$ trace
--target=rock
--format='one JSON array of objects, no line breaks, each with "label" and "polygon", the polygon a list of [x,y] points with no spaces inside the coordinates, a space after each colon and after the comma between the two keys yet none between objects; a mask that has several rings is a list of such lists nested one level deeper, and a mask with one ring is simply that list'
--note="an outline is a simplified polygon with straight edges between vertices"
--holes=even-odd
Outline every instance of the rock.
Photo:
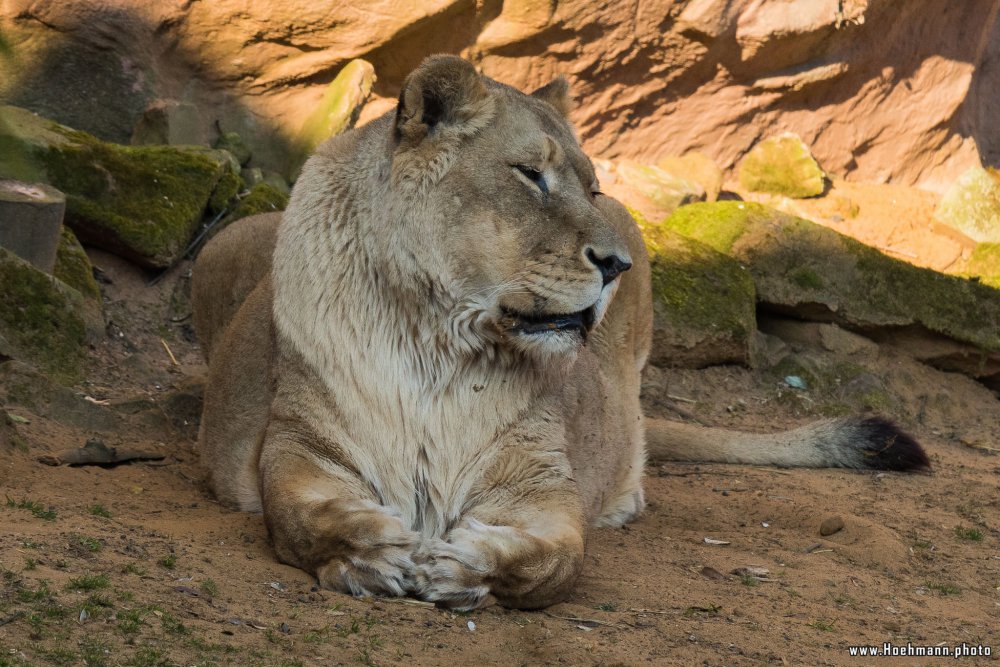
[{"label": "rock", "polygon": [[692,180],[675,176],[655,166],[644,165],[628,160],[624,160],[612,165],[613,180],[601,183],[602,190],[637,211],[649,220],[659,221],[684,204],[704,200],[705,192],[701,186]]},{"label": "rock", "polygon": [[287,207],[289,198],[286,194],[266,183],[259,183],[252,188],[245,195],[241,197],[233,210],[224,220],[224,226],[242,218],[261,213],[282,211]]},{"label": "rock", "polygon": [[68,387],[53,382],[53,377],[43,373],[31,365],[15,359],[0,363],[0,404],[19,406],[27,409],[39,416],[51,419],[63,425],[91,431],[113,432],[120,435],[122,431],[122,418],[109,408],[87,400],[84,396]]},{"label": "rock", "polygon": [[225,161],[220,163],[222,173],[208,201],[208,211],[213,214],[222,213],[234,205],[238,194],[242,191],[245,185],[241,176],[241,168],[237,159],[230,152],[220,149],[216,149],[215,153],[221,153]]},{"label": "rock", "polygon": [[945,193],[935,213],[935,218],[955,229],[977,242],[1000,243],[1000,172],[991,168],[973,167],[964,173]]},{"label": "rock", "polygon": [[973,164],[995,163],[1000,151],[997,105],[989,91],[998,89],[1000,40],[993,39],[997,21],[990,0],[927,3],[815,0],[789,11],[786,3],[743,0],[647,0],[638,11],[624,11],[612,2],[595,6],[587,0],[482,2],[450,0],[422,3],[369,0],[362,11],[355,3],[265,2],[151,2],[147,0],[20,0],[0,4],[0,23],[13,57],[0,59],[0,97],[106,139],[126,143],[137,119],[152,100],[175,97],[183,85],[183,100],[197,106],[209,138],[216,119],[229,131],[238,131],[254,152],[254,165],[285,172],[289,143],[334,75],[355,57],[370,61],[381,79],[372,106],[388,109],[405,76],[424,56],[436,52],[463,53],[488,75],[522,89],[533,89],[559,73],[569,76],[577,103],[572,113],[588,154],[650,162],[663,155],[703,150],[727,171],[759,140],[789,128],[808,138],[814,154],[828,171],[861,180],[920,185],[938,191]]},{"label": "rock", "polygon": [[266,184],[278,191],[286,195],[290,195],[291,188],[286,179],[276,172],[270,171],[264,171],[262,183]]},{"label": "rock", "polygon": [[11,180],[0,180],[0,247],[4,247],[42,271],[52,273],[59,243],[66,203],[64,195],[56,189],[42,183],[29,183]]},{"label": "rock", "polygon": [[72,383],[83,375],[86,352],[85,347],[88,335],[84,299],[79,293],[6,250],[0,247],[0,280],[4,297],[0,301],[0,337],[8,343],[3,355],[32,363],[62,383]]},{"label": "rock", "polygon": [[970,256],[961,269],[962,274],[975,277],[985,284],[1000,289],[1000,243],[979,243],[974,249]]},{"label": "rock", "polygon": [[698,368],[711,365],[728,363],[751,364],[755,334],[755,296],[752,276],[736,262],[703,244],[693,241],[660,226],[648,223],[640,214],[632,212],[642,231],[650,255],[654,314],[653,343],[649,361],[654,365]]},{"label": "rock", "polygon": [[819,534],[824,537],[832,535],[842,530],[845,526],[844,520],[839,516],[830,516],[823,520],[819,528]]},{"label": "rock", "polygon": [[358,118],[361,108],[367,100],[376,79],[374,67],[365,60],[355,59],[345,65],[331,83],[326,88],[320,101],[311,115],[307,117],[295,139],[295,143],[302,162],[324,141],[353,127]]},{"label": "rock", "polygon": [[63,227],[61,233],[53,275],[61,281],[79,292],[86,298],[94,302],[100,307],[101,299],[101,293],[93,274],[93,267],[80,242],[69,228]]},{"label": "rock", "polygon": [[218,149],[225,150],[232,154],[238,161],[241,166],[247,165],[250,161],[252,157],[252,151],[239,134],[235,132],[224,132],[215,142],[214,147]]},{"label": "rock", "polygon": [[169,147],[130,147],[102,142],[89,135],[57,124],[15,107],[0,106],[0,176],[47,182],[63,191],[67,197],[66,222],[83,241],[116,253],[149,268],[165,268],[177,259],[197,228],[216,187],[232,169],[233,157],[225,152],[208,149]]},{"label": "rock", "polygon": [[749,269],[755,281],[758,302],[768,311],[807,320],[832,322],[880,342],[898,340],[905,332],[929,342],[948,343],[948,354],[928,356],[927,362],[945,370],[956,370],[985,381],[1000,372],[1000,292],[977,282],[924,269],[899,261],[834,231],[757,204],[745,202],[717,202],[684,206],[664,222],[665,226],[735,258]]},{"label": "rock", "polygon": [[133,145],[208,145],[200,111],[196,105],[175,100],[155,100],[147,107],[134,128],[129,142]]},{"label": "rock", "polygon": [[213,237],[231,224],[241,219],[261,213],[279,212],[284,210],[288,203],[288,195],[265,183],[258,183],[238,199],[230,213],[223,218],[199,243],[196,252]]},{"label": "rock", "polygon": [[245,184],[249,188],[251,188],[259,183],[263,182],[264,177],[262,168],[257,167],[250,168],[244,168],[241,172],[241,176]]},{"label": "rock", "polygon": [[656,163],[656,167],[677,178],[681,178],[698,184],[705,191],[705,199],[710,202],[717,200],[723,184],[723,173],[721,169],[713,160],[703,153],[692,151],[680,156],[670,156],[659,159]]},{"label": "rock", "polygon": [[802,140],[796,134],[786,133],[776,137],[766,139],[757,144],[745,157],[739,167],[739,183],[745,190],[786,196],[796,198],[804,198],[823,194],[825,187],[825,175]]}]

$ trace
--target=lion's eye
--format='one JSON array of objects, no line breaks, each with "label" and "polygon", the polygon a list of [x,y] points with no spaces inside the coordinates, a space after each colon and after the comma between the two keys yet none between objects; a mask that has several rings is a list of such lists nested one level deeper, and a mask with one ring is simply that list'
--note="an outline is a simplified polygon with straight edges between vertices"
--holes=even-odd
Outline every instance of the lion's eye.
[{"label": "lion's eye", "polygon": [[544,194],[548,194],[549,190],[543,172],[527,165],[514,165],[514,168],[535,185]]}]

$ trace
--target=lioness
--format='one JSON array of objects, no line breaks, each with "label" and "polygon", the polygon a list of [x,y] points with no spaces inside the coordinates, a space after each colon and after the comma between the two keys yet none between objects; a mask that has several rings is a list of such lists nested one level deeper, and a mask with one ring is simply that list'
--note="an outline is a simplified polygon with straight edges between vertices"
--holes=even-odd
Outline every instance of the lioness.
[{"label": "lioness", "polygon": [[[493,601],[521,609],[547,606],[563,598],[580,572],[588,527],[622,525],[642,510],[646,434],[639,404],[640,375],[651,343],[650,271],[642,239],[627,210],[600,192],[594,171],[566,119],[567,86],[561,78],[528,96],[480,75],[460,58],[435,55],[406,78],[396,111],[324,144],[305,165],[285,213],[239,222],[210,242],[194,267],[195,324],[211,365],[199,442],[213,491],[224,504],[262,513],[279,559],[315,574],[323,586],[357,595],[412,595],[463,610]],[[759,436],[652,421],[645,428],[655,455],[665,458],[819,466],[906,468],[927,465],[919,446],[884,421],[827,421],[780,435]]]}]

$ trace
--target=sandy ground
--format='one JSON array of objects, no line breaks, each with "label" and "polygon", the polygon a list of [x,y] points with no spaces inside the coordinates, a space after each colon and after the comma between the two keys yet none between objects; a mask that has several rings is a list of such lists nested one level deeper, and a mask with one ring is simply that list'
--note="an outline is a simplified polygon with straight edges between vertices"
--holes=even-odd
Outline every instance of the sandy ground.
[{"label": "sandy ground", "polygon": [[[8,363],[0,374],[0,397],[11,417],[0,433],[0,574],[0,665],[645,665],[868,665],[877,659],[849,656],[849,646],[882,644],[1000,649],[1000,400],[971,379],[922,366],[897,349],[809,324],[762,320],[772,358],[802,369],[811,388],[792,390],[777,369],[712,368],[699,371],[651,369],[646,376],[643,399],[650,414],[758,431],[791,427],[825,415],[875,410],[892,415],[924,443],[933,461],[934,473],[914,475],[677,464],[648,468],[648,511],[627,528],[594,532],[584,571],[571,599],[540,613],[493,608],[460,615],[412,601],[360,599],[316,589],[308,574],[276,562],[260,517],[228,511],[213,501],[203,487],[194,441],[203,367],[185,315],[183,266],[152,288],[146,276],[106,254],[92,253],[110,283],[104,285],[111,336],[94,351],[95,367],[88,381],[72,390],[57,390],[27,370]],[[859,236],[944,269],[936,236],[925,237],[926,203],[895,232],[865,227],[862,214],[841,225]],[[50,467],[36,458],[81,445],[90,437],[162,453],[164,460],[113,467]],[[843,529],[821,537],[820,524],[840,519]],[[906,658],[905,664],[945,664],[944,658]],[[960,664],[991,664],[997,657],[967,657]]]}]

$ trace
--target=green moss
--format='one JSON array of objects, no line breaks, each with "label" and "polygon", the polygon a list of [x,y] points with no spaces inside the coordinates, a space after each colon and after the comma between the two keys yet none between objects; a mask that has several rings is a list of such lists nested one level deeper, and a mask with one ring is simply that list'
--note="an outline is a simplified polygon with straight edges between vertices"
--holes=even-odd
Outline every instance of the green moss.
[{"label": "green moss", "polygon": [[1000,290],[1000,243],[980,243],[975,248],[973,252],[963,267],[961,274],[978,278],[980,282]]},{"label": "green moss", "polygon": [[739,178],[741,186],[748,191],[769,193],[799,198],[815,196],[823,193],[825,186],[825,175],[811,155],[803,141],[795,134],[785,134],[759,142],[747,155],[739,167]]},{"label": "green moss", "polygon": [[632,211],[645,240],[649,255],[657,341],[653,362],[673,365],[685,362],[683,348],[701,346],[703,350],[697,354],[704,362],[749,361],[749,341],[756,327],[755,310],[755,292],[752,277],[738,263],[704,244],[686,238],[659,225],[652,225],[639,214]]},{"label": "green moss", "polygon": [[236,172],[231,169],[227,169],[220,178],[209,200],[208,207],[213,214],[217,214],[225,210],[234,200],[244,185],[241,176]]},{"label": "green moss", "polygon": [[6,250],[0,249],[0,283],[4,297],[0,302],[0,335],[10,343],[19,356],[31,362],[61,382],[74,382],[82,373],[85,354],[86,325],[80,313],[82,299],[77,294],[53,278],[41,272]]},{"label": "green moss", "polygon": [[804,267],[794,270],[790,277],[793,282],[803,288],[808,289],[820,289],[824,286],[822,279],[814,270]]},{"label": "green moss", "polygon": [[732,201],[690,204],[677,210],[663,223],[666,227],[687,237],[695,239],[722,253],[728,254],[731,250],[734,242],[743,234],[747,226],[758,219],[765,219],[770,216],[770,209],[760,204]]},{"label": "green moss", "polygon": [[304,149],[309,152],[325,140],[350,128],[356,120],[361,107],[367,98],[376,79],[373,66],[364,60],[356,59],[345,65],[326,89],[318,106],[303,124],[299,137]]},{"label": "green moss", "polygon": [[225,224],[233,222],[241,218],[262,213],[282,211],[288,206],[289,197],[267,183],[259,183],[252,188],[247,195],[241,198],[232,212],[226,219]]},{"label": "green moss", "polygon": [[958,230],[976,242],[1000,243],[1000,172],[991,168],[973,167],[961,175],[945,193],[935,213],[935,217],[942,222]]},{"label": "green moss", "polygon": [[165,146],[129,147],[106,144],[81,133],[74,133],[74,143],[49,150],[43,157],[51,183],[67,194],[67,222],[84,237],[129,257],[159,267],[166,267],[181,252],[197,228],[219,175],[219,166],[208,157]]},{"label": "green moss", "polygon": [[60,241],[57,251],[56,263],[54,268],[53,275],[64,283],[75,289],[86,297],[100,302],[101,294],[96,281],[93,276],[93,271],[91,263],[78,239],[68,227],[63,227]]},{"label": "green moss", "polygon": [[232,154],[242,166],[246,165],[250,160],[252,156],[251,150],[240,135],[235,132],[226,132],[217,139],[214,145],[215,148],[225,150]]},{"label": "green moss", "polygon": [[665,222],[666,226],[725,252],[747,266],[753,274],[760,300],[783,308],[796,307],[811,309],[810,314],[855,328],[921,325],[929,330],[989,351],[1000,350],[1000,292],[976,282],[946,275],[897,260],[834,231],[760,205],[746,203],[722,202],[695,204],[680,209]]},{"label": "green moss", "polygon": [[[209,199],[227,168],[225,161],[211,151],[163,146],[123,146],[103,142],[88,134],[70,129],[13,107],[0,107],[0,176],[24,178],[28,175],[53,185],[67,194],[66,221],[82,239],[150,267],[167,267],[185,247],[199,224]],[[233,188],[230,179],[218,195],[223,199]]]}]

